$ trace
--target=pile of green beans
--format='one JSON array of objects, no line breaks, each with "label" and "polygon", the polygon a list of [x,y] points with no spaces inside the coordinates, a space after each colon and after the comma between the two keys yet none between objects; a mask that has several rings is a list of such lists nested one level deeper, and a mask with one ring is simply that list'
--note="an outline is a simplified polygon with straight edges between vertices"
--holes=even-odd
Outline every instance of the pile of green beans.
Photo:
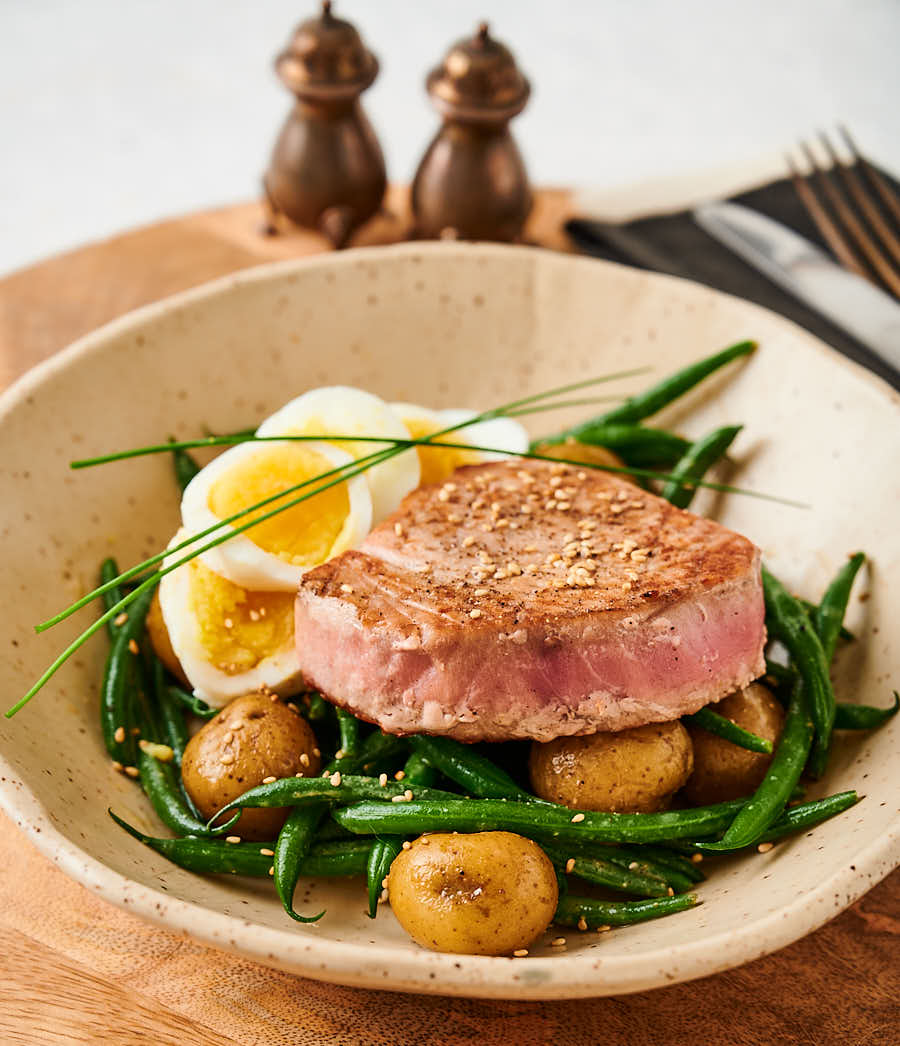
[{"label": "pile of green beans", "polygon": [[[271,877],[285,911],[298,922],[313,922],[325,914],[301,915],[292,906],[300,876],[366,876],[369,916],[374,918],[390,866],[407,841],[427,832],[513,831],[536,841],[552,860],[561,886],[556,922],[584,929],[624,925],[683,911],[699,902],[694,890],[705,878],[697,860],[778,840],[848,810],[859,798],[853,791],[788,806],[802,791],[800,775],[824,773],[833,730],[876,729],[899,711],[900,694],[887,709],[836,702],[828,671],[839,639],[853,640],[843,623],[852,585],[865,559],[859,552],[841,568],[818,605],[795,598],[767,569],[763,571],[767,626],[789,651],[789,664],[767,660],[767,674],[788,705],[784,729],[776,746],[706,707],[685,720],[746,750],[773,755],[767,774],[753,796],[704,807],[639,814],[613,814],[574,810],[537,798],[482,750],[442,737],[397,738],[372,728],[313,693],[297,699],[326,756],[321,777],[277,779],[250,789],[222,809],[208,824],[200,820],[181,784],[180,765],[191,723],[218,713],[171,678],[149,648],[144,622],[153,592],[145,592],[124,614],[107,622],[111,646],[101,692],[101,724],[105,746],[117,767],[137,778],[161,822],[177,837],[153,838],[109,812],[127,833],[176,865],[195,873]],[[660,493],[675,505],[685,509],[708,469],[726,453],[741,426],[722,427],[694,442],[642,423],[720,368],[754,351],[754,342],[742,342],[695,363],[604,414],[549,439],[552,443],[571,438],[615,450],[631,467],[666,466],[673,474]],[[229,842],[221,837],[247,807],[286,807],[291,809],[278,838],[268,843]],[[173,450],[174,476],[182,492],[200,468],[186,450]],[[612,901],[570,894],[570,878],[638,899]],[[112,559],[103,562],[100,579],[107,583],[119,575]],[[107,609],[123,596],[118,587],[104,595]]]}]

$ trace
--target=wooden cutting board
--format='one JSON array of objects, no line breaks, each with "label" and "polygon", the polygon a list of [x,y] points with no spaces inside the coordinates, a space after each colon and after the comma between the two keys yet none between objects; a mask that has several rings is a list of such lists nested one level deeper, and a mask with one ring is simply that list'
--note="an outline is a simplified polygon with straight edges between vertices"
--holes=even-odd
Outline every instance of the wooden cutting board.
[{"label": "wooden cutting board", "polygon": [[[0,1042],[5,1044],[112,1043],[196,1044],[200,1046],[297,1044],[301,1046],[392,1044],[528,1044],[650,1043],[769,1044],[778,1042],[878,1046],[897,1042],[900,1008],[900,871],[874,888],[858,903],[813,935],[774,955],[715,977],[639,995],[572,1002],[522,1003],[458,1000],[361,991],[300,979],[161,931],[108,904],[62,874],[28,842],[9,819],[0,815]],[[133,308],[240,268],[329,249],[316,234],[295,231],[272,239],[260,236],[261,209],[253,203],[160,223],[54,258],[0,280],[0,387],[80,335]],[[561,190],[540,192],[527,237],[546,246],[568,249],[560,224],[569,214],[569,195]],[[405,193],[392,189],[385,214],[359,234],[359,246],[401,240],[408,227]]]}]

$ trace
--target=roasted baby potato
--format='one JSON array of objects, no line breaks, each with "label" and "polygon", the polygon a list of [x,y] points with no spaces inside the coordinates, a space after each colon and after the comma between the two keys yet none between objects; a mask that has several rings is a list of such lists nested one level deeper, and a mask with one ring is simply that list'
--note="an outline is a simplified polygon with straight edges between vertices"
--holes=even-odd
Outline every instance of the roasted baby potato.
[{"label": "roasted baby potato", "polygon": [[[691,804],[704,805],[751,795],[761,782],[772,759],[772,755],[751,752],[691,724],[688,728],[694,748],[694,769],[684,789],[684,796]],[[775,743],[781,735],[784,719],[783,708],[768,689],[760,683],[755,683],[733,693],[712,707],[714,711],[747,730]]]},{"label": "roasted baby potato", "polygon": [[505,955],[527,947],[548,927],[554,915],[558,898],[557,878],[550,860],[535,842],[509,832],[497,831],[471,834],[432,834],[419,837],[393,861],[388,878],[388,890],[391,906],[399,922],[417,943],[432,950],[464,954]]},{"label": "roasted baby potato", "polygon": [[[202,816],[210,818],[230,801],[268,777],[313,776],[320,770],[320,756],[315,737],[307,721],[282,702],[260,693],[254,693],[236,699],[210,720],[193,736],[185,748],[182,763],[182,776],[186,791]],[[284,808],[244,809],[233,831],[245,840],[274,840],[289,812]]]},{"label": "roasted baby potato", "polygon": [[680,722],[672,721],[613,732],[602,732],[587,736],[560,738],[547,743],[533,743],[530,754],[529,769],[533,789],[539,797],[573,808],[610,812],[651,812],[667,808],[673,796],[687,781],[694,765],[690,737]]},{"label": "roasted baby potato", "polygon": [[154,592],[152,599],[145,621],[147,631],[151,644],[156,655],[166,668],[177,678],[187,685],[189,683],[171,643],[167,627],[164,620],[161,607],[158,587]]},{"label": "roasted baby potato", "polygon": [[[618,468],[625,468],[625,462],[611,450],[601,446],[582,443],[570,437],[564,443],[541,443],[535,448],[535,452],[550,458],[571,460],[595,465],[606,465]],[[631,477],[623,476],[626,480]]]}]

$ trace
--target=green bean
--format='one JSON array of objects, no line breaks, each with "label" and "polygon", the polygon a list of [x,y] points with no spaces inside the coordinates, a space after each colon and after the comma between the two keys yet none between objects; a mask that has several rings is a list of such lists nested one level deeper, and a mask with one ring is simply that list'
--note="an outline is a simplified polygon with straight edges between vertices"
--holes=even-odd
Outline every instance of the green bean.
[{"label": "green bean", "polygon": [[797,673],[793,667],[789,665],[783,665],[767,657],[766,660],[766,677],[772,680],[776,687],[792,687],[797,677]]},{"label": "green bean", "polygon": [[[569,439],[585,444],[600,446],[613,451],[631,467],[671,466],[680,459],[690,446],[689,441],[669,431],[633,424],[613,424],[589,421],[561,434],[553,442],[562,443]],[[531,449],[536,448],[544,440],[534,440]]]},{"label": "green bean", "polygon": [[690,893],[633,902],[606,902],[582,897],[568,896],[560,900],[553,921],[561,925],[584,925],[591,930],[601,926],[618,926],[636,923],[686,910],[698,904],[700,899]]},{"label": "green bean", "polygon": [[219,713],[220,709],[210,707],[206,702],[181,688],[180,686],[170,683],[168,687],[170,698],[182,706],[192,714],[204,719],[210,719]]},{"label": "green bean", "polygon": [[[100,584],[105,585],[118,579],[120,571],[114,558],[106,558],[101,565],[100,574]],[[104,608],[107,612],[123,598],[123,592],[121,586],[115,586],[104,592],[102,599]],[[107,623],[107,631],[111,640],[115,639],[120,627],[116,623],[116,618],[111,618]]]},{"label": "green bean", "polygon": [[626,869],[615,863],[601,859],[569,854],[562,848],[557,848],[544,844],[542,848],[555,866],[578,878],[619,891],[647,897],[667,896],[668,888],[667,884],[653,877],[643,876],[639,872]]},{"label": "green bean", "polygon": [[813,736],[813,727],[804,684],[799,680],[795,685],[788,708],[782,733],[773,759],[761,783],[754,794],[743,806],[719,842],[709,844],[709,849],[715,851],[728,851],[738,849],[756,842],[781,814],[806,764]]},{"label": "green bean", "polygon": [[376,918],[378,902],[383,888],[384,881],[389,872],[392,863],[401,851],[403,841],[402,837],[380,837],[372,844],[368,859],[367,870],[368,905],[367,914],[372,919]]},{"label": "green bean", "polygon": [[357,754],[360,743],[359,720],[342,708],[337,708],[336,713],[340,737],[340,750],[345,756],[352,757]]},{"label": "green bean", "polygon": [[893,705],[885,708],[839,702],[836,708],[835,728],[846,730],[867,730],[876,729],[895,715],[900,707],[900,694],[894,690],[893,695],[894,700]]},{"label": "green bean", "polygon": [[370,775],[371,771],[383,766],[408,749],[409,739],[386,734],[379,730],[375,730],[367,736],[358,747],[355,755],[344,755],[340,758],[335,758],[329,765],[329,772],[338,771],[343,774],[355,774],[362,770],[366,775]]},{"label": "green bean", "polygon": [[[651,847],[644,845],[630,847],[599,844],[595,842],[582,842],[567,840],[564,846],[568,857],[582,857],[589,860],[597,859],[613,864],[629,872],[635,872],[647,879],[651,879],[664,890],[670,885],[679,890],[690,889],[695,882],[701,881],[706,877],[698,871],[686,876],[681,868],[675,870],[670,861],[665,865],[650,855]],[[550,845],[559,848],[560,844],[547,838],[545,834],[537,831],[528,835],[542,846]]]},{"label": "green bean", "polygon": [[311,810],[307,807],[296,807],[288,816],[276,842],[273,862],[275,887],[284,909],[291,918],[301,923],[316,922],[325,914],[324,910],[313,916],[303,916],[296,912],[293,906],[293,897],[303,864],[309,853],[320,821],[326,810]]},{"label": "green bean", "polygon": [[166,680],[162,664],[154,656],[153,665],[154,695],[162,728],[162,740],[172,748],[175,764],[180,768],[184,749],[188,742],[189,738],[181,705],[171,694],[171,689]]},{"label": "green bean", "polygon": [[142,787],[161,821],[173,831],[182,835],[205,836],[222,834],[235,823],[236,817],[212,830],[191,813],[180,790],[177,771],[172,763],[164,762],[142,748],[138,755],[138,768]]},{"label": "green bean", "polygon": [[827,761],[835,714],[835,696],[829,676],[829,665],[820,639],[801,605],[764,566],[762,574],[766,611],[771,618],[776,636],[785,644],[804,684],[810,705],[815,731],[815,740],[808,771],[815,777],[821,777]]},{"label": "green bean", "polygon": [[770,754],[773,750],[772,742],[744,729],[729,719],[715,712],[707,707],[703,707],[698,712],[682,717],[682,721],[703,729],[741,748],[758,753]]},{"label": "green bean", "polygon": [[[200,467],[189,453],[184,448],[177,448],[172,451],[173,468],[177,485],[182,493],[193,479],[200,471]],[[171,436],[169,442],[176,442]]]},{"label": "green bean", "polygon": [[111,759],[125,765],[134,765],[136,760],[136,741],[132,731],[135,725],[135,718],[131,707],[134,684],[134,670],[136,657],[132,650],[143,632],[144,621],[152,596],[152,590],[148,590],[135,600],[129,611],[128,620],[120,626],[109,651],[101,690],[101,726],[105,744]]},{"label": "green bean", "polygon": [[693,363],[671,375],[649,389],[628,399],[623,403],[595,419],[595,423],[631,423],[640,421],[656,413],[692,388],[715,371],[735,359],[755,351],[756,343],[752,341],[743,341]]},{"label": "green bean", "polygon": [[420,752],[430,764],[465,790],[467,794],[483,798],[535,800],[533,796],[519,787],[507,773],[473,749],[450,738],[419,735],[413,739],[414,750]]},{"label": "green bean", "polygon": [[[845,791],[830,796],[789,807],[767,830],[748,846],[766,842],[775,842],[788,835],[815,826],[855,805],[860,799],[856,791]],[[719,852],[710,848],[712,842],[683,843],[687,851],[714,854]]]},{"label": "green bean", "polygon": [[648,860],[652,861],[658,867],[684,877],[695,884],[704,881],[706,877],[701,869],[689,859],[662,846],[650,846],[640,847],[640,853]]},{"label": "green bean", "polygon": [[420,751],[413,751],[409,756],[403,768],[404,774],[404,780],[407,786],[418,785],[432,788],[438,783],[439,775],[437,771]]},{"label": "green bean", "polygon": [[858,572],[865,560],[864,553],[856,553],[843,565],[828,587],[812,618],[825,653],[826,660],[830,663],[833,658],[849,599],[852,586]]},{"label": "green bean", "polygon": [[307,717],[313,723],[329,720],[335,715],[335,707],[329,703],[318,693],[312,693],[309,697]]},{"label": "green bean", "polygon": [[[807,614],[814,623],[815,616],[819,609],[818,605],[807,600],[797,597],[799,602],[803,607]],[[856,636],[842,624],[839,630],[838,635],[840,639],[846,642],[854,641]]]},{"label": "green bean", "polygon": [[312,778],[285,778],[252,788],[226,805],[214,816],[213,821],[235,809],[247,807],[258,808],[297,806],[322,803],[345,805],[368,799],[382,799],[390,801],[395,797],[403,797],[408,792],[424,800],[435,800],[460,799],[456,794],[429,788],[416,787],[414,794],[405,781],[386,780],[383,785],[376,779],[367,777],[335,774]]},{"label": "green bean", "polygon": [[671,478],[664,484],[661,496],[677,507],[687,509],[693,499],[696,489],[696,481],[702,480],[706,473],[726,452],[743,426],[738,425],[719,428],[699,439],[691,445],[671,471]]},{"label": "green bean", "polygon": [[418,801],[396,803],[367,800],[333,811],[333,819],[354,833],[403,835],[434,831],[474,832],[504,830],[528,836],[563,841],[643,843],[682,838],[696,839],[724,831],[744,804],[744,800],[735,800],[707,807],[647,814],[611,814],[573,810],[548,803],[528,803],[491,799],[465,799],[458,796],[445,796],[437,800],[422,794]]},{"label": "green bean", "polygon": [[[220,840],[194,837],[172,838],[153,838],[142,833],[109,810],[109,814],[116,823],[135,838],[175,864],[187,870],[200,874],[230,874],[260,877],[268,877],[272,862],[271,854],[263,852],[273,848],[275,843],[227,843]],[[361,875],[364,871],[370,847],[368,840],[343,840],[316,844],[304,860],[301,869],[304,877],[333,877]]]}]

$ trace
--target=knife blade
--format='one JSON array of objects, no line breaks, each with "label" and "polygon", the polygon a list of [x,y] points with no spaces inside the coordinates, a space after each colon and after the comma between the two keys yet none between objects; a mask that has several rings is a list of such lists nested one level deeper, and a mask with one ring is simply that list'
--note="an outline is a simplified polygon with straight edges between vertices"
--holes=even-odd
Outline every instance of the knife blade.
[{"label": "knife blade", "polygon": [[711,202],[695,208],[692,213],[695,222],[708,234],[741,257],[753,267],[855,337],[876,355],[895,369],[900,370],[900,304],[868,281],[843,269],[818,247],[790,229],[763,214],[741,205],[728,202]]}]

